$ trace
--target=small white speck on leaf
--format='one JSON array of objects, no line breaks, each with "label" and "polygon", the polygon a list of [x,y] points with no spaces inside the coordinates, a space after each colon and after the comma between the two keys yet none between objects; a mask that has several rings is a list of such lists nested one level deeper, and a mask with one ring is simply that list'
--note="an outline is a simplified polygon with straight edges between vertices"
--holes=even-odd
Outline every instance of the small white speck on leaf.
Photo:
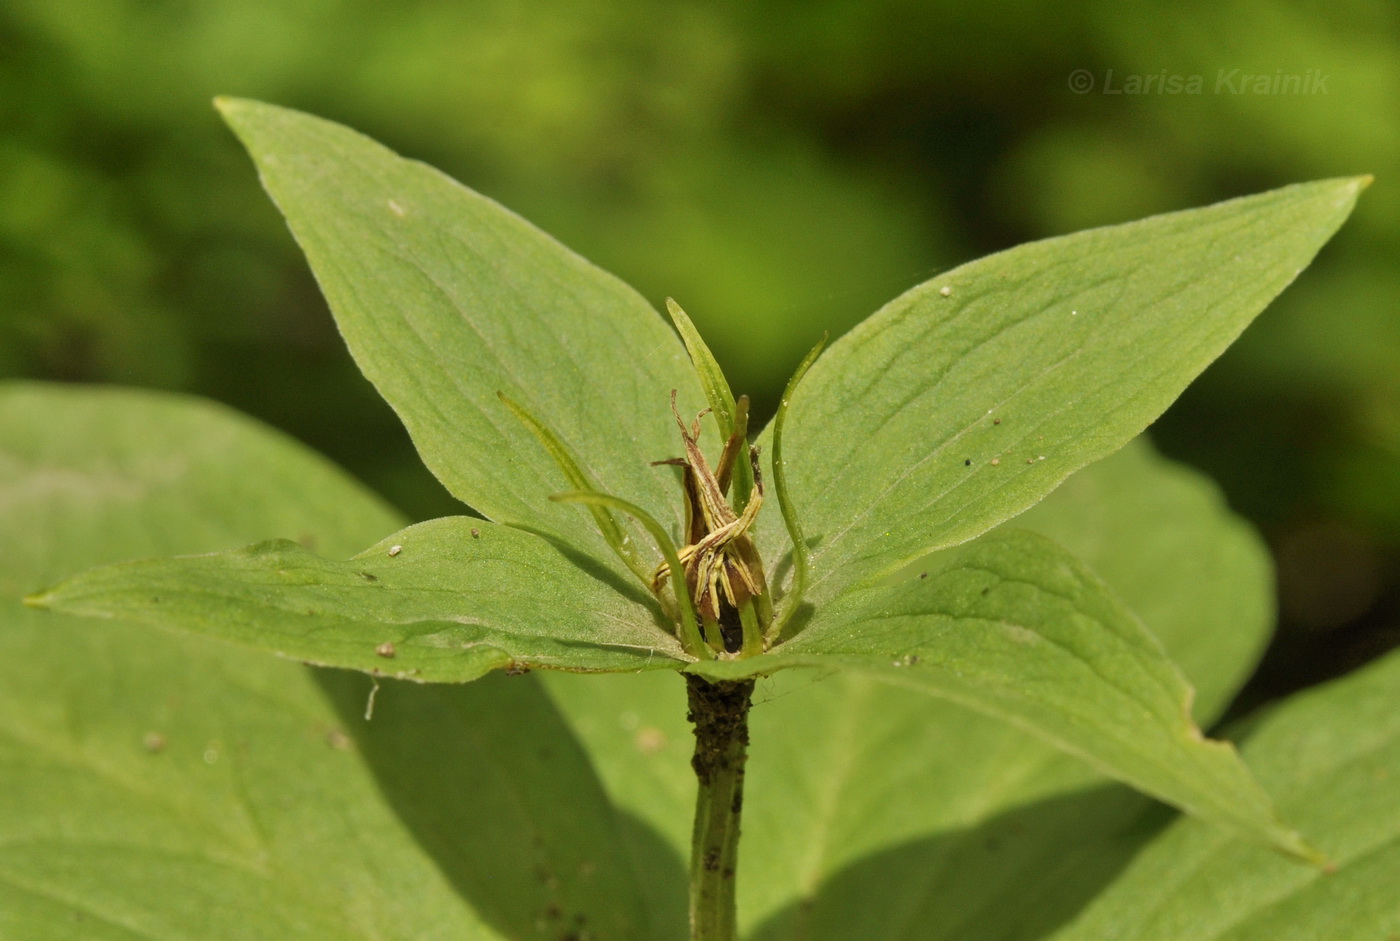
[{"label": "small white speck on leaf", "polygon": [[390,547],[387,554],[391,557],[395,557],[401,553],[403,549],[402,545],[395,545]]},{"label": "small white speck on leaf", "polygon": [[939,290],[939,294],[945,298],[951,296],[953,292],[952,288],[949,286],[944,286]]},{"label": "small white speck on leaf", "polygon": [[999,458],[994,458],[990,462],[992,466],[997,466],[1001,463]]},{"label": "small white speck on leaf", "polygon": [[388,208],[396,215],[403,218],[406,214],[404,209],[393,199],[388,199]]},{"label": "small white speck on leaf", "polygon": [[395,645],[391,642],[383,642],[374,649],[377,655],[384,658],[393,658],[396,653]]},{"label": "small white speck on leaf", "polygon": [[1077,316],[1078,312],[1077,310],[1072,310],[1071,313],[1072,316]]},{"label": "small white speck on leaf", "polygon": [[380,687],[377,679],[372,678],[372,686],[368,696],[364,717],[365,721],[371,721],[374,709],[375,700]]}]

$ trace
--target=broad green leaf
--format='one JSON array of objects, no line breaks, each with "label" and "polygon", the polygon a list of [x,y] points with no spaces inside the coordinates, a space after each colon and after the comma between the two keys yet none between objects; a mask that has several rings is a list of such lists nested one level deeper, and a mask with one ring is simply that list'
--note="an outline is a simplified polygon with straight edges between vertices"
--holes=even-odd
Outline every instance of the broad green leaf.
[{"label": "broad green leaf", "polygon": [[[1121,447],[1154,420],[1182,391],[1306,265],[1347,216],[1367,178],[1351,178],[1297,185],[1200,209],[1028,244],[966,264],[897,298],[838,342],[815,365],[792,401],[787,433],[790,493],[812,545],[808,600],[819,604],[932,550],[959,544],[1034,505],[1073,472]],[[769,551],[786,544],[775,520],[766,519],[762,546]]]},{"label": "broad green leaf", "polygon": [[[741,920],[751,937],[826,939],[1034,938],[1070,916],[1106,883],[1165,817],[1159,805],[1096,774],[1085,765],[1010,725],[909,689],[841,671],[785,671],[761,683],[756,692],[740,866]],[[1269,628],[1271,584],[1263,545],[1224,506],[1210,482],[1154,455],[1145,441],[1081,471],[1033,511],[1015,520],[1077,548],[1151,627],[1197,688],[1198,715],[1204,722],[1219,711],[1249,670]],[[672,856],[686,852],[693,787],[682,684],[670,676],[576,678],[550,674],[546,684],[586,744],[614,799],[667,838]]]},{"label": "broad green leaf", "polygon": [[472,518],[449,517],[414,525],[345,561],[331,561],[283,539],[225,553],[130,562],[86,571],[27,601],[31,604],[79,615],[121,618],[211,636],[319,665],[341,667],[425,682],[465,682],[495,669],[553,668],[586,671],[627,671],[678,664],[684,655],[641,589],[585,557],[588,572],[541,536]]},{"label": "broad green leaf", "polygon": [[967,545],[928,558],[917,576],[895,584],[856,590],[822,610],[798,637],[757,661],[717,661],[692,664],[686,669],[710,677],[731,678],[795,666],[849,669],[928,692],[1017,724],[1116,778],[1205,819],[1304,858],[1316,858],[1296,834],[1279,823],[1267,799],[1229,745],[1205,739],[1190,718],[1191,688],[1156,640],[1091,571],[1047,538],[1019,530],[1002,530]]},{"label": "broad green leaf", "polygon": [[283,531],[332,554],[349,553],[402,521],[340,470],[287,439],[211,403],[152,393],[12,384],[0,388],[0,536],[9,547],[0,566],[0,903],[0,936],[20,938],[379,938],[552,939],[586,925],[600,937],[652,939],[614,815],[576,743],[531,677],[500,677],[463,688],[384,682],[371,723],[361,718],[373,684],[356,674],[317,671],[213,641],[125,625],[110,627],[20,607],[17,596],[76,568],[123,557],[212,550]]},{"label": "broad green leaf", "polygon": [[1057,939],[1086,939],[1229,941],[1330,941],[1337,939],[1390,939],[1400,934],[1400,680],[1400,654],[1392,654],[1352,676],[1295,697],[1267,716],[1245,741],[1244,750],[1259,777],[1276,797],[1282,811],[1315,838],[1334,864],[1326,872],[1290,865],[1270,854],[1224,840],[1214,831],[1187,819],[1177,823],[1132,861],[1124,875]]},{"label": "broad green leaf", "polygon": [[0,505],[11,538],[2,556],[7,601],[43,586],[41,582],[91,566],[163,552],[213,551],[256,539],[283,536],[328,554],[348,553],[403,525],[402,517],[333,464],[277,432],[215,402],[118,388],[0,382],[0,481],[5,489]]},{"label": "broad green leaf", "polygon": [[750,735],[756,744],[748,775],[745,914],[749,937],[766,941],[847,938],[958,941],[968,938],[1034,938],[1070,916],[1104,886],[1170,811],[1129,788],[1111,783],[1077,761],[1000,721],[865,676],[791,671],[766,682]]},{"label": "broad green leaf", "polygon": [[[262,179],[308,258],[353,355],[362,370],[402,418],[426,464],[452,493],[495,521],[553,534],[622,573],[627,571],[601,538],[587,508],[548,503],[548,494],[571,488],[543,448],[497,397],[501,392],[549,425],[600,489],[640,504],[667,522],[681,522],[675,475],[647,463],[676,455],[679,445],[669,407],[669,390],[679,389],[681,409],[694,414],[705,401],[680,341],[656,311],[630,287],[587,262],[509,211],[421,163],[407,160],[347,128],[294,111],[250,101],[222,99],[218,106],[257,164]],[[634,543],[659,560],[642,530],[621,518]]]}]

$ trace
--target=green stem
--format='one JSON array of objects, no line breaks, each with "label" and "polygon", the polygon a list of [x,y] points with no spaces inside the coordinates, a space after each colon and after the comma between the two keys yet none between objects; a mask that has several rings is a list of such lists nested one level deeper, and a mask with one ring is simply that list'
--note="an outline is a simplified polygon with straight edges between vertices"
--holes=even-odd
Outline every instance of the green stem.
[{"label": "green stem", "polygon": [[690,909],[691,941],[734,941],[737,937],[735,890],[745,765],[748,741],[748,718],[753,680],[709,682],[694,675],[687,675],[689,718],[694,726],[696,745],[692,764],[698,783],[690,875]]}]

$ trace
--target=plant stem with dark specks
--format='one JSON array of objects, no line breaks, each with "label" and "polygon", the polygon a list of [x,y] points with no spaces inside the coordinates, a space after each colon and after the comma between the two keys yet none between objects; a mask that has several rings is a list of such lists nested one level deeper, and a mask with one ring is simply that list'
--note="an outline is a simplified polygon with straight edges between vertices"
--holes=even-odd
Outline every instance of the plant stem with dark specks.
[{"label": "plant stem with dark specks", "polygon": [[694,726],[696,745],[692,764],[698,783],[690,875],[690,920],[692,941],[735,941],[737,934],[735,886],[748,735],[748,717],[754,681],[712,682],[687,674],[689,718]]}]

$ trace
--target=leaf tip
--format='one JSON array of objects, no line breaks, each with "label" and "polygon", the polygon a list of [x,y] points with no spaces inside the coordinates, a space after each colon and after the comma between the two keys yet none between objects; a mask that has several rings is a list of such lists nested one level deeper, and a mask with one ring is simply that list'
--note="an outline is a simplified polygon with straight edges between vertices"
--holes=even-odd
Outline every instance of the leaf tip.
[{"label": "leaf tip", "polygon": [[1335,205],[1348,211],[1354,206],[1363,191],[1369,188],[1375,181],[1375,175],[1367,173],[1348,177],[1342,177],[1334,178],[1325,182],[1331,184],[1331,192],[1335,194]]},{"label": "leaf tip", "polygon": [[48,610],[52,609],[55,592],[53,589],[46,589],[25,596],[21,599],[21,603],[27,607],[38,609]]},{"label": "leaf tip", "polygon": [[232,121],[235,115],[239,112],[247,110],[257,104],[251,100],[227,95],[217,95],[212,100],[213,106],[226,121]]},{"label": "leaf tip", "polygon": [[1335,872],[1338,865],[1323,852],[1308,842],[1300,832],[1292,828],[1275,815],[1274,820],[1274,833],[1271,844],[1274,849],[1287,857],[1314,867],[1325,872]]},{"label": "leaf tip", "polygon": [[1284,848],[1288,854],[1301,861],[1309,864],[1328,874],[1335,873],[1338,869],[1338,865],[1324,853],[1303,839],[1301,835],[1294,831],[1289,831],[1288,845]]}]

